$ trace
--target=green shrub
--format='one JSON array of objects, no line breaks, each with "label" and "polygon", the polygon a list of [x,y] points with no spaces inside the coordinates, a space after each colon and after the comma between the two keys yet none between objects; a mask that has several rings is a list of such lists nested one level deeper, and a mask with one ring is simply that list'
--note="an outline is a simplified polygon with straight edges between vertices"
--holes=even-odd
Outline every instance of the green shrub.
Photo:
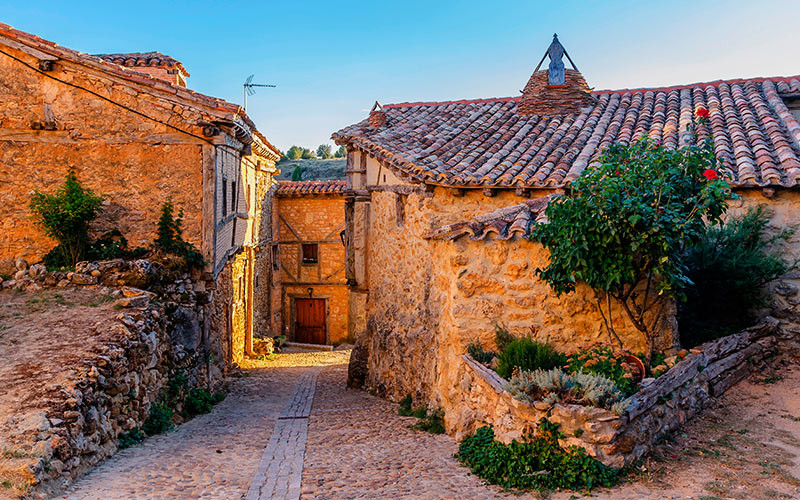
[{"label": "green shrub", "polygon": [[131,430],[131,431],[119,434],[119,441],[118,448],[123,449],[133,446],[142,442],[147,436],[137,427]]},{"label": "green shrub", "polygon": [[291,180],[294,181],[301,181],[302,179],[303,174],[306,170],[304,166],[296,165],[292,173]]},{"label": "green shrub", "polygon": [[508,331],[508,329],[501,325],[497,324],[495,326],[495,340],[498,351],[503,351],[509,344],[517,339],[517,338]]},{"label": "green shrub", "polygon": [[88,229],[90,224],[101,212],[103,197],[82,186],[71,169],[67,174],[64,182],[53,195],[35,191],[29,205],[35,223],[47,236],[56,240],[59,244],[44,257],[45,266],[52,268],[74,267],[76,263],[84,258],[89,241]]},{"label": "green shrub", "polygon": [[485,365],[489,365],[492,361],[497,355],[495,352],[489,351],[484,350],[481,344],[475,341],[474,341],[467,345],[467,353],[476,361]]},{"label": "green shrub", "polygon": [[527,437],[523,442],[513,441],[508,445],[494,440],[494,433],[491,427],[482,427],[461,442],[456,457],[462,465],[469,467],[473,473],[490,483],[506,488],[513,488],[525,490],[532,489],[543,491],[561,489],[588,491],[597,486],[611,487],[618,482],[618,474],[614,469],[605,465],[588,455],[584,449],[573,445],[565,449],[559,445],[558,440],[563,437],[556,425],[543,418],[539,423],[536,435]]},{"label": "green shrub", "polygon": [[646,137],[630,145],[613,144],[603,152],[597,164],[590,166],[573,182],[567,195],[553,199],[544,210],[549,223],[534,225],[531,238],[549,249],[550,257],[547,267],[535,272],[559,294],[572,292],[578,282],[584,282],[594,290],[598,309],[602,312],[608,334],[621,344],[611,317],[612,300],[621,306],[631,324],[641,333],[646,343],[645,357],[650,358],[664,312],[663,301],[681,297],[688,280],[683,250],[701,239],[707,221],[718,222],[726,210],[731,190],[715,169],[718,165],[710,139],[701,148],[691,143],[677,150],[662,146]]},{"label": "green shrub", "polygon": [[224,394],[220,393],[210,394],[205,388],[194,388],[189,391],[184,401],[183,412],[190,417],[210,412],[214,405],[220,402],[224,399]]},{"label": "green shrub", "polygon": [[161,215],[158,222],[157,237],[153,245],[155,249],[174,255],[181,258],[187,267],[192,268],[201,268],[205,263],[202,254],[190,243],[183,240],[182,233],[183,211],[179,211],[176,218],[174,214],[174,205],[170,202],[165,202],[161,208]]},{"label": "green shrub", "polygon": [[398,415],[401,416],[412,416],[413,414],[412,405],[413,401],[412,400],[412,396],[409,394],[399,402]]},{"label": "green shrub", "polygon": [[620,414],[626,407],[622,404],[626,396],[617,387],[613,381],[603,376],[581,372],[569,374],[558,368],[549,370],[517,371],[504,386],[515,398],[526,402],[545,401],[553,404],[558,402],[583,404],[600,408],[611,409]]},{"label": "green shrub", "polygon": [[438,409],[431,411],[422,408],[415,410],[414,416],[420,419],[418,422],[411,426],[412,429],[426,432],[434,434],[442,434],[445,432],[444,423],[444,413],[442,409]]},{"label": "green shrub", "polygon": [[678,304],[679,330],[684,347],[692,347],[716,338],[737,332],[753,324],[756,319],[753,311],[765,303],[763,290],[765,284],[788,271],[795,263],[788,264],[782,260],[776,251],[774,245],[789,238],[794,231],[785,230],[772,235],[768,234],[769,214],[762,205],[749,210],[744,216],[729,219],[725,224],[709,226],[700,241],[686,252],[687,275],[692,282],[686,291],[687,301]]},{"label": "green shrub", "polygon": [[133,259],[142,257],[149,251],[142,247],[128,248],[128,244],[127,240],[118,229],[114,229],[105,233],[98,239],[88,245],[86,253],[86,260],[94,261],[101,260],[107,260],[119,258],[128,259]]},{"label": "green shrub", "polygon": [[546,343],[535,341],[528,338],[519,338],[507,344],[498,356],[497,372],[501,377],[506,379],[510,378],[515,368],[530,371],[538,369],[547,370],[564,365],[565,356]]},{"label": "green shrub", "polygon": [[142,430],[149,436],[160,434],[169,430],[173,427],[172,421],[174,414],[173,409],[165,403],[154,403],[151,407],[150,413],[143,426]]}]

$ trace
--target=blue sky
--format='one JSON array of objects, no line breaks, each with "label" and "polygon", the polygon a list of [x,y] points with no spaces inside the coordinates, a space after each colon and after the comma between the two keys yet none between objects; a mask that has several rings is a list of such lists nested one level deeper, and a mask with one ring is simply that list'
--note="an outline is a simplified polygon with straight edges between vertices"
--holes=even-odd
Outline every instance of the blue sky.
[{"label": "blue sky", "polygon": [[583,2],[425,1],[381,2],[251,1],[162,1],[113,2],[0,0],[0,21],[58,43],[88,53],[158,50],[181,60],[190,73],[189,87],[240,104],[244,79],[253,72],[256,82],[278,84],[276,89],[261,89],[248,102],[248,111],[260,129],[275,145],[284,150],[294,143],[311,148],[329,142],[330,133],[365,117],[375,99],[384,103],[518,95],[556,32],[590,85],[598,89],[661,86],[734,77],[800,75],[800,1],[591,1]]}]

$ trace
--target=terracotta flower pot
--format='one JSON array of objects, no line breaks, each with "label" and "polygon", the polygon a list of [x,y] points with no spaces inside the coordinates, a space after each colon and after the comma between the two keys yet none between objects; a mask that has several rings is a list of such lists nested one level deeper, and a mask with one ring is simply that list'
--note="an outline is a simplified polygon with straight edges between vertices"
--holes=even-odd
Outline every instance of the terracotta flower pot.
[{"label": "terracotta flower pot", "polygon": [[646,371],[645,366],[641,359],[633,355],[628,355],[623,358],[625,363],[634,367],[634,370],[631,372],[633,376],[633,382],[638,383],[645,377]]}]

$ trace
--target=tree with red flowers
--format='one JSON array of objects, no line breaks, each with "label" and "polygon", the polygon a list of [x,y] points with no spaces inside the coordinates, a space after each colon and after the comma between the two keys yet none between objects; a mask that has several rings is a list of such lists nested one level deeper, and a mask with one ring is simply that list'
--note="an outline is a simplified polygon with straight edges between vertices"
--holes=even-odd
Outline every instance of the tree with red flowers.
[{"label": "tree with red flowers", "polygon": [[664,306],[669,299],[681,298],[688,281],[684,260],[685,250],[704,234],[706,223],[718,223],[725,212],[730,192],[728,184],[718,176],[717,162],[710,141],[701,146],[692,145],[676,150],[663,147],[646,137],[632,145],[612,145],[601,156],[598,164],[590,167],[574,182],[566,195],[551,202],[545,212],[550,223],[537,225],[533,230],[532,239],[541,243],[550,250],[550,261],[546,268],[537,270],[538,275],[550,284],[557,294],[572,292],[578,282],[585,282],[596,291],[596,299],[609,334],[621,343],[611,317],[612,301],[618,303],[635,328],[645,336],[648,359],[652,353],[653,340],[663,317]]}]

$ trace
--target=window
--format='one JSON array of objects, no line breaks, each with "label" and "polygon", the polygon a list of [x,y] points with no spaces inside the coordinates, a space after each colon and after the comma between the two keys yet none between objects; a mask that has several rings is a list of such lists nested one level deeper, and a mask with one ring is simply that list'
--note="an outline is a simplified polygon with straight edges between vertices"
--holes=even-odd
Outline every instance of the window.
[{"label": "window", "polygon": [[236,202],[237,193],[236,188],[236,182],[232,180],[231,185],[231,212],[234,213],[237,211]]},{"label": "window", "polygon": [[222,184],[222,204],[221,213],[222,217],[225,217],[227,213],[227,179],[223,177]]},{"label": "window", "polygon": [[273,270],[279,270],[280,263],[279,258],[279,245],[275,244],[276,245],[272,245],[272,266]]},{"label": "window", "polygon": [[302,264],[314,264],[318,263],[318,244],[302,244]]}]

